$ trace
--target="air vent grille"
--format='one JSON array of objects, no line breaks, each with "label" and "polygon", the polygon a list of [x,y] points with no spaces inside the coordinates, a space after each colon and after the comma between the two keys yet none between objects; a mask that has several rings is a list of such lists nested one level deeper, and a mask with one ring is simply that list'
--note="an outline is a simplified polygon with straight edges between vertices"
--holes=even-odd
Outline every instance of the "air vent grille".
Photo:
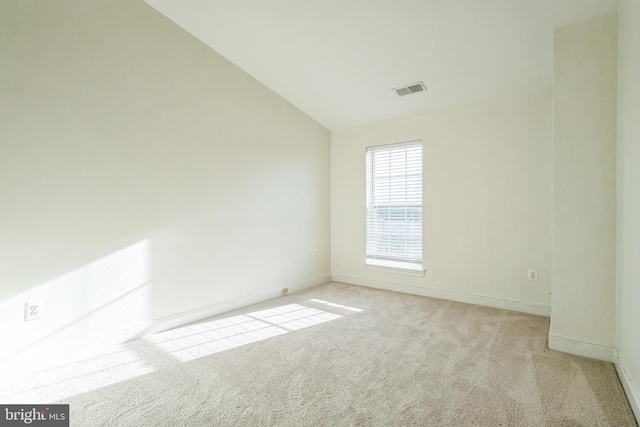
[{"label": "air vent grille", "polygon": [[426,91],[426,88],[422,82],[417,82],[406,86],[395,88],[393,89],[396,93],[399,96],[403,96],[408,95],[419,92]]}]

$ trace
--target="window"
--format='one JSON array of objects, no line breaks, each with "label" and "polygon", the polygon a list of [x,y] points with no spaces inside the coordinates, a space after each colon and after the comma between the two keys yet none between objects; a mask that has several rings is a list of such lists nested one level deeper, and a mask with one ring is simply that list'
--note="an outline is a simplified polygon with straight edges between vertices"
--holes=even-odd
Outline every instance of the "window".
[{"label": "window", "polygon": [[422,141],[412,141],[405,143],[368,147],[366,155],[367,193],[366,202],[366,264],[417,270],[422,270]]}]

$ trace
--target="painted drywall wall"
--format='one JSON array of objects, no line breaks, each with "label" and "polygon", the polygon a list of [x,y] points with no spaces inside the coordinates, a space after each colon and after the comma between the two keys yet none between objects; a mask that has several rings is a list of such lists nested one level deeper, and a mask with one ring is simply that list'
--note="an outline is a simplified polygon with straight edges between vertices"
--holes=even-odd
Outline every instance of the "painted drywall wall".
[{"label": "painted drywall wall", "polygon": [[616,345],[623,371],[620,375],[637,418],[640,419],[640,335],[637,328],[640,323],[640,167],[640,90],[640,2],[633,0],[621,0],[619,8],[618,114],[618,183],[617,238],[617,328]]},{"label": "painted drywall wall", "polygon": [[571,340],[610,349],[614,344],[615,294],[616,178],[616,132],[617,14],[612,14],[559,28],[554,31],[553,109],[553,239],[552,308],[550,331],[550,348],[579,353],[578,348],[566,348],[559,346],[558,340]]},{"label": "painted drywall wall", "polygon": [[[459,108],[332,132],[331,164],[332,276],[339,280],[461,300],[495,305],[506,300],[548,309],[550,285],[551,193],[551,91],[542,91]],[[415,139],[423,140],[423,236],[424,278],[365,266],[365,147]],[[539,270],[539,282],[527,281],[528,268]],[[467,298],[471,295],[488,296],[485,300]],[[519,309],[518,303],[507,308]]]},{"label": "painted drywall wall", "polygon": [[[0,347],[0,361],[69,344],[226,301],[329,278],[330,270],[330,132],[141,1],[53,0],[8,0],[0,3],[0,195],[0,326],[3,343]],[[24,323],[24,302],[44,300],[45,318]]]}]

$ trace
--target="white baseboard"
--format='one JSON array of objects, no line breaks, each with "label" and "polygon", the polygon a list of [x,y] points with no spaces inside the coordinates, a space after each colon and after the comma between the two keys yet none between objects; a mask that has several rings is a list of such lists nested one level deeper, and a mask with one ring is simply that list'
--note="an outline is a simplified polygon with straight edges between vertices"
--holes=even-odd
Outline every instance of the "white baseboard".
[{"label": "white baseboard", "polygon": [[[224,313],[281,296],[282,288],[277,288],[218,303],[135,325],[129,328],[102,335],[45,351],[0,362],[0,379],[25,373],[38,371],[90,356],[113,346],[202,320]],[[322,275],[291,284],[284,284],[290,293],[298,291],[330,281],[330,275]]]},{"label": "white baseboard", "polygon": [[625,391],[626,395],[636,419],[640,425],[640,392],[633,380],[624,362],[618,353],[616,349],[614,349],[614,364],[620,380]]},{"label": "white baseboard", "polygon": [[543,305],[529,302],[476,294],[410,285],[396,283],[370,279],[350,277],[351,276],[337,275],[332,277],[333,281],[365,286],[380,289],[430,297],[449,300],[503,309],[548,317],[550,316],[550,306]]},{"label": "white baseboard", "polygon": [[549,333],[549,349],[575,355],[587,357],[608,362],[614,362],[614,348],[609,346],[593,343],[583,341],[567,337],[556,335]]}]

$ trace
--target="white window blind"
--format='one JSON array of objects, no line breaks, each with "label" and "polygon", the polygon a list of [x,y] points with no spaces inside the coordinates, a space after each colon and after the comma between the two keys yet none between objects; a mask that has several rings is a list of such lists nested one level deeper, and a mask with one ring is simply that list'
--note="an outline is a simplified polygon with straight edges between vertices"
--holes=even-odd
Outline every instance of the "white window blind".
[{"label": "white window blind", "polygon": [[366,160],[367,188],[366,213],[366,253],[367,263],[381,265],[398,266],[415,269],[422,269],[422,141],[413,141],[405,143],[371,147],[367,147]]}]

